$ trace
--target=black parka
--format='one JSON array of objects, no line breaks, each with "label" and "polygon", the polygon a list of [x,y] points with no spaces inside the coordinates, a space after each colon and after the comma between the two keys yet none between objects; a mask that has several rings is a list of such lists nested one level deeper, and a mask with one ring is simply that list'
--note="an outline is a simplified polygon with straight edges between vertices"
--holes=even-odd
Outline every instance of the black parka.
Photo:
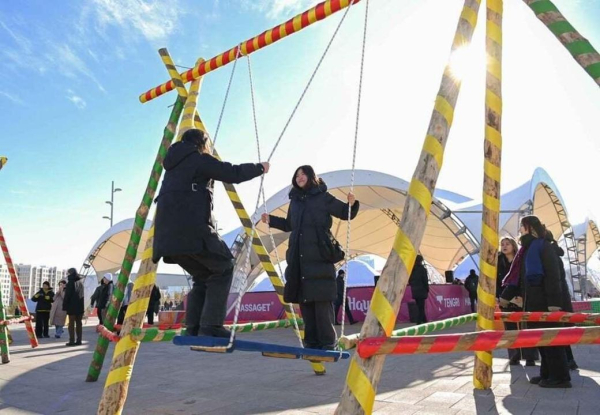
[{"label": "black parka", "polygon": [[153,245],[153,260],[156,264],[164,256],[164,262],[171,263],[168,256],[210,252],[228,258],[232,258],[231,252],[219,236],[212,216],[214,180],[230,183],[239,183],[250,180],[262,174],[264,170],[262,165],[253,163],[236,165],[220,161],[208,154],[200,154],[195,146],[186,142],[177,142],[170,147],[164,161],[165,175],[157,200],[157,208],[155,220],[155,233]]},{"label": "black parka", "polygon": [[559,264],[559,259],[555,251],[550,242],[544,240],[540,254],[540,258],[544,272],[542,282],[540,286],[531,286],[527,283],[526,274],[526,259],[528,254],[535,254],[528,251],[532,238],[525,238],[530,235],[525,235],[522,239],[522,243],[527,250],[521,263],[520,276],[522,284],[525,288],[524,305],[524,310],[529,312],[538,311],[548,311],[548,307],[552,306],[557,307],[563,307],[563,301],[561,285],[561,280]]},{"label": "black parka", "polygon": [[421,264],[415,263],[409,279],[409,284],[411,288],[412,298],[415,299],[427,299],[429,292],[429,287],[428,274],[426,268]]},{"label": "black parka", "polygon": [[84,286],[82,277],[75,273],[76,274],[69,274],[67,284],[65,290],[65,294],[63,302],[63,310],[67,312],[68,315],[84,315]]},{"label": "black parka", "polygon": [[37,303],[36,308],[36,312],[50,312],[52,305],[54,297],[54,291],[50,288],[47,292],[41,289],[30,299]]},{"label": "black parka", "polygon": [[506,255],[501,252],[499,252],[498,256],[497,269],[496,292],[496,297],[499,299],[503,291],[502,283],[504,279],[508,273],[510,269],[511,263],[506,256]]},{"label": "black parka", "polygon": [[[319,229],[330,229],[332,225],[332,216],[344,220],[348,220],[348,204],[341,201],[328,193],[326,184],[321,179],[319,186],[312,187],[306,192],[293,187],[289,195],[290,203],[286,219],[270,215],[270,226],[285,232],[291,232],[288,249],[286,255],[287,266],[285,274],[288,281],[297,277],[300,279],[300,292],[296,302],[335,301],[337,292],[336,283],[336,276],[334,264],[324,259],[320,253],[317,233]],[[357,200],[351,208],[351,219],[355,218],[359,210],[359,204]]]}]

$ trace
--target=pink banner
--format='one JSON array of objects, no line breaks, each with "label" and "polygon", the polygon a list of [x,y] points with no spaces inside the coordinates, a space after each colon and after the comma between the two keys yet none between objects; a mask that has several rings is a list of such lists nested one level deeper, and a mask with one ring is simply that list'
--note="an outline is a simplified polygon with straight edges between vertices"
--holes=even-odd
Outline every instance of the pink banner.
[{"label": "pink banner", "polygon": [[[434,321],[471,313],[469,295],[462,285],[430,285],[430,292],[426,304],[426,315],[428,320]],[[275,292],[256,292],[247,294],[243,297],[238,321],[268,321],[284,318],[283,308],[279,302]],[[348,289],[348,304],[355,320],[363,322],[369,307],[374,287],[353,287]],[[413,300],[408,286],[399,311],[398,322],[409,322],[408,302]],[[233,318],[233,311],[226,317],[230,322]]]}]

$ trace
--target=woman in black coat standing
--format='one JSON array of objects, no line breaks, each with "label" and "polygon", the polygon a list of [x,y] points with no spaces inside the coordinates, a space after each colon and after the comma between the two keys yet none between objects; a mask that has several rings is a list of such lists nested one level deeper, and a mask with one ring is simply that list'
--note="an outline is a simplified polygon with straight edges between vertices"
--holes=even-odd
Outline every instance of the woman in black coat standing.
[{"label": "woman in black coat standing", "polygon": [[324,250],[324,239],[329,237],[332,224],[332,216],[344,220],[348,220],[348,206],[351,205],[351,220],[358,214],[359,203],[351,192],[347,197],[348,203],[344,203],[327,192],[327,187],[323,180],[318,178],[311,166],[305,165],[296,169],[292,181],[292,186],[289,196],[291,200],[286,218],[263,214],[262,221],[279,230],[291,233],[289,240],[289,247],[286,254],[287,267],[285,272],[286,282],[284,301],[299,304],[305,324],[305,334],[304,343],[307,348],[330,350],[335,349],[337,338],[334,326],[335,318],[333,303],[336,299],[336,277],[334,264]]},{"label": "woman in black coat standing", "polygon": [[428,274],[423,262],[423,258],[421,255],[417,255],[413,269],[410,276],[409,283],[411,290],[413,300],[416,302],[418,310],[417,324],[422,324],[427,323],[427,320],[425,310],[425,302],[429,295],[429,287]]},{"label": "woman in black coat standing", "polygon": [[200,129],[191,129],[182,134],[182,140],[172,145],[169,149],[163,163],[165,174],[159,194],[156,200],[155,233],[153,244],[153,262],[158,263],[161,257],[165,263],[178,264],[192,276],[194,284],[188,296],[186,315],[187,334],[194,336],[230,337],[230,333],[223,325],[226,316],[227,300],[233,277],[233,256],[227,245],[219,236],[213,216],[213,201],[214,181],[222,181],[226,183],[243,183],[268,172],[269,162],[234,165],[219,160],[209,154],[210,146],[208,136]]},{"label": "woman in black coat standing", "polygon": [[[557,255],[550,242],[546,238],[546,228],[535,215],[521,218],[520,237],[521,247],[505,280],[506,287],[501,296],[500,304],[503,308],[514,296],[514,292],[520,290],[524,293],[523,304],[524,311],[560,311],[563,305],[560,272]],[[566,357],[564,346],[538,347],[541,358],[540,375],[530,379],[530,383],[546,388],[572,388]],[[550,323],[528,323],[528,328],[539,328],[560,327],[562,324]]]},{"label": "woman in black coat standing", "polygon": [[65,346],[74,346],[82,344],[82,320],[84,312],[84,289],[83,280],[74,267],[68,270],[68,281],[65,290],[65,294],[62,307],[69,317],[68,331],[69,333],[69,341]]}]

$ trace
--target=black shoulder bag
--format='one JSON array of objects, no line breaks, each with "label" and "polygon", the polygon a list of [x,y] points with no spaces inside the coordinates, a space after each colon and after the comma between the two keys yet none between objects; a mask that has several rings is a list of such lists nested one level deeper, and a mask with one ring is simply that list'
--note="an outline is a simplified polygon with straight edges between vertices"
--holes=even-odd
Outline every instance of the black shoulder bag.
[{"label": "black shoulder bag", "polygon": [[[315,223],[319,251],[323,259],[334,264],[344,260],[345,256],[345,252],[341,245],[333,235],[329,229],[323,226],[319,226]],[[311,211],[311,216],[314,222],[314,218]]]}]

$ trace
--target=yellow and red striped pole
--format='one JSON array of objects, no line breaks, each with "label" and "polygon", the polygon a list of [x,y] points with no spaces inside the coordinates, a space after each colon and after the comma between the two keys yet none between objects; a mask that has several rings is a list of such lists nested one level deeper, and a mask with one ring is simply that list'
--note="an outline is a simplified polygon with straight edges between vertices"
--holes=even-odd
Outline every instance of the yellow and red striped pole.
[{"label": "yellow and red striped pole", "polygon": [[502,312],[496,312],[493,317],[497,320],[501,320],[505,322],[512,322],[516,323],[521,322],[545,322],[560,323],[583,324],[587,324],[600,325],[600,313],[575,313],[563,312],[557,311],[559,312],[512,312],[508,313]]},{"label": "yellow and red striped pole", "polygon": [[[296,16],[286,22],[276,26],[256,36],[241,43],[241,45],[232,48],[202,63],[198,64],[193,68],[178,75],[185,83],[190,82],[235,60],[238,55],[238,47],[241,47],[240,56],[248,55],[267,46],[272,44],[285,37],[295,33],[317,22],[326,18],[350,5],[351,0],[326,0]],[[140,95],[139,99],[141,103],[145,103],[176,88],[173,78],[172,79]],[[354,4],[358,3],[361,0],[354,0]]]},{"label": "yellow and red striped pole", "polygon": [[[0,228],[0,245],[10,274],[12,287],[14,292],[17,303],[23,317],[30,317],[17,275],[10,255],[8,249],[1,227]],[[25,325],[32,349],[38,346],[38,342],[33,328],[31,323],[31,319],[25,320]]]},{"label": "yellow and red striped pole", "polygon": [[[451,75],[449,63],[445,69],[421,153],[410,184],[400,223],[392,249],[372,297],[370,307],[361,331],[361,338],[390,335],[393,330],[400,305],[424,232],[432,201],[432,195],[441,169],[445,145],[453,122],[454,110],[460,89],[460,81]],[[368,414],[372,412],[377,388],[384,362],[386,356],[380,356],[370,359],[364,359],[356,353],[351,361],[337,414]],[[452,52],[469,44],[477,21],[477,15],[481,0],[465,0],[452,45]]]},{"label": "yellow and red striped pole", "polygon": [[[494,330],[495,297],[497,272],[497,261],[499,238],[498,232],[499,226],[502,139],[501,132],[502,102],[502,28],[503,0],[487,0],[486,43],[487,60],[485,114],[484,170],[482,226],[480,257],[480,274],[477,292],[477,330]],[[475,362],[473,376],[474,387],[478,389],[490,389],[492,382],[492,351],[477,351],[475,355]]]},{"label": "yellow and red striped pole", "polygon": [[510,348],[526,348],[569,345],[574,344],[600,344],[600,326],[591,327],[554,328],[519,330],[497,331],[484,331],[456,334],[421,336],[385,337],[367,338],[358,342],[357,353],[364,358],[370,358],[374,356],[392,354],[423,354],[446,353],[473,351],[487,351]]},{"label": "yellow and red striped pole", "polygon": [[8,161],[7,157],[1,156],[0,157],[0,170],[2,169],[7,162]]}]

